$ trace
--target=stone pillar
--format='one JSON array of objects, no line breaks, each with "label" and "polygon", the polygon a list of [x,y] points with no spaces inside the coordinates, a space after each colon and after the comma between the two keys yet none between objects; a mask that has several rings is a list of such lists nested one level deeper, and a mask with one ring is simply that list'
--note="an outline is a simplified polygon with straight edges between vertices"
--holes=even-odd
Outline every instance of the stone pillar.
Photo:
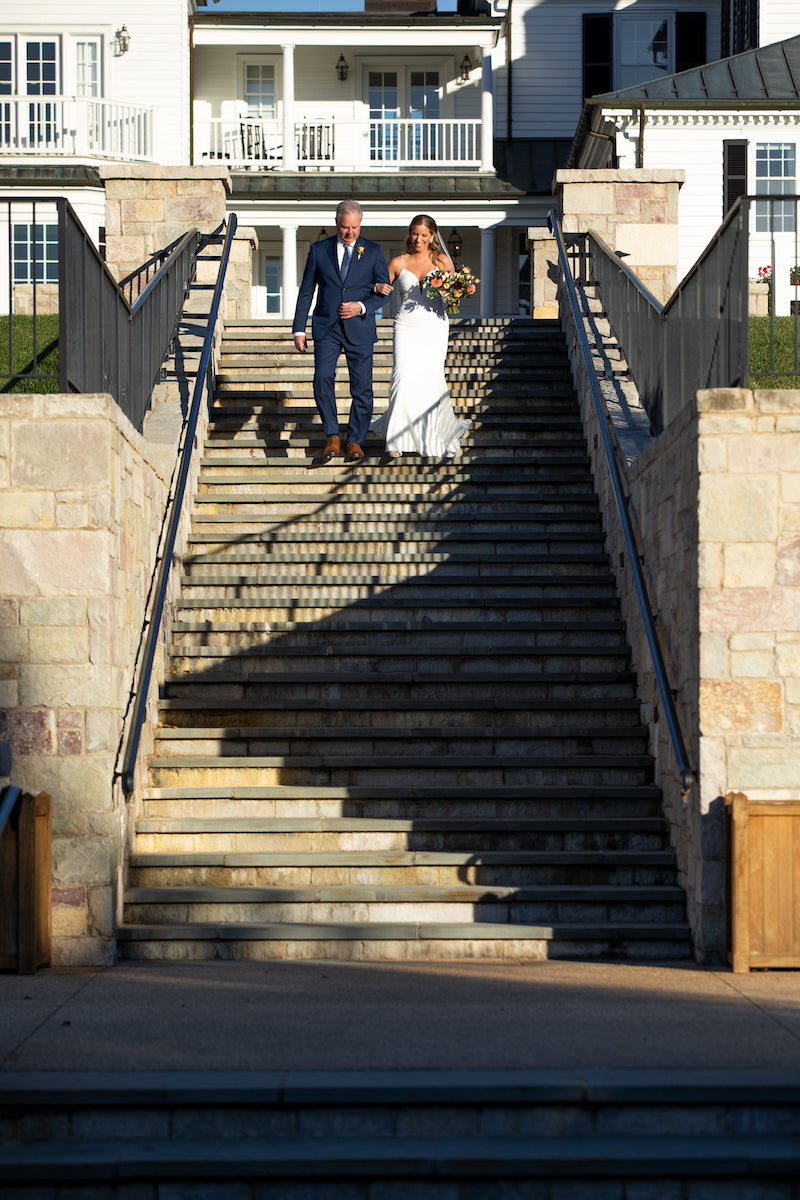
[{"label": "stone pillar", "polygon": [[252,314],[253,259],[257,252],[258,240],[255,229],[239,225],[234,238],[226,276],[224,294],[224,315],[226,319],[248,319]]},{"label": "stone pillar", "polygon": [[531,284],[531,314],[534,319],[557,319],[559,314],[557,291],[558,268],[556,244],[548,227],[529,227],[528,232],[528,249],[530,254]]},{"label": "stone pillar", "polygon": [[292,320],[297,300],[298,285],[297,272],[297,225],[291,224],[281,224],[282,238],[282,317]]},{"label": "stone pillar", "polygon": [[106,191],[106,262],[118,280],[140,267],[151,255],[193,229],[209,234],[226,220],[226,202],[231,189],[229,171],[220,165],[192,167],[168,167],[157,165],[116,164],[100,167]]},{"label": "stone pillar", "polygon": [[493,149],[494,106],[492,62],[489,53],[484,53],[482,61],[481,92],[481,160],[480,171],[494,172]]},{"label": "stone pillar", "polygon": [[495,227],[481,228],[481,254],[480,287],[481,317],[492,317],[495,312]]},{"label": "stone pillar", "polygon": [[[116,918],[121,895],[126,844],[135,810],[121,795],[115,767],[168,484],[159,459],[107,395],[0,396],[0,676],[0,739],[12,743],[14,783],[31,792],[48,791],[53,799],[53,965],[98,965],[114,961]],[[164,654],[157,656],[157,673],[164,674]],[[153,748],[146,729],[142,755]],[[158,678],[154,679],[151,697],[157,697]]]},{"label": "stone pillar", "polygon": [[[677,287],[678,239],[678,194],[685,178],[684,170],[625,169],[621,170],[559,170],[556,174],[555,195],[565,233],[597,232],[613,251],[623,252],[626,263],[662,304]],[[551,298],[548,294],[543,303],[549,303]]]},{"label": "stone pillar", "polygon": [[282,46],[283,58],[283,84],[282,97],[283,119],[283,170],[293,171],[297,169],[297,154],[294,129],[294,44],[286,44]]}]

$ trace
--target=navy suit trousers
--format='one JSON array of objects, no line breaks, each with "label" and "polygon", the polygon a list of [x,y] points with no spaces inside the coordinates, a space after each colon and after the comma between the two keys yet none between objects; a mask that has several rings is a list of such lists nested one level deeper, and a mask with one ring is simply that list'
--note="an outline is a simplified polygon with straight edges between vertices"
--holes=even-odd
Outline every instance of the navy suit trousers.
[{"label": "navy suit trousers", "polygon": [[354,344],[346,340],[341,327],[342,322],[338,322],[323,338],[314,342],[314,397],[322,417],[325,436],[339,433],[335,394],[335,367],[340,354],[344,350],[350,378],[350,387],[352,400],[345,440],[363,445],[366,439],[373,408],[373,395],[372,374],[374,345],[371,341],[365,344]]}]

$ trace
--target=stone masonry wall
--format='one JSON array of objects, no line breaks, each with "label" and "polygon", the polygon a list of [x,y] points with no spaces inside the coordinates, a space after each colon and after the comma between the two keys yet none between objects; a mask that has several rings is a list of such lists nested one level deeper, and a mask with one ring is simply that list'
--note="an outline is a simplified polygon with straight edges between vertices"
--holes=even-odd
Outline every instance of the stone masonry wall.
[{"label": "stone masonry wall", "polygon": [[[606,533],[639,682],[644,717],[650,729],[656,772],[688,902],[697,955],[703,961],[723,961],[725,941],[725,861],[723,806],[727,791],[745,791],[752,799],[796,798],[800,792],[800,391],[702,390],[658,438],[651,438],[628,466],[626,475],[632,515],[645,556],[645,569],[658,621],[662,649],[677,696],[679,717],[697,780],[687,797],[681,794],[674,757],[655,682],[601,443],[597,439],[597,417],[571,322],[565,314],[565,325]],[[636,399],[626,395],[620,409],[632,409]],[[600,389],[620,390],[606,379]],[[614,430],[621,445],[626,431]]]},{"label": "stone masonry wall", "polygon": [[[46,789],[53,797],[53,926],[55,963],[88,965],[111,962],[125,848],[131,815],[113,775],[167,487],[158,462],[110,397],[102,395],[7,396],[0,397],[0,711],[0,738],[12,744],[14,783],[34,793]],[[163,678],[163,657],[156,656]]]},{"label": "stone masonry wall", "polygon": [[[595,232],[615,251],[620,252],[625,262],[661,303],[665,302],[677,287],[678,235],[678,195],[686,172],[647,169],[605,170],[563,170],[556,171],[553,206],[559,213],[564,234]],[[534,318],[558,317],[557,286],[558,272],[555,245],[548,229],[533,226],[528,233],[532,259],[532,309]]]}]

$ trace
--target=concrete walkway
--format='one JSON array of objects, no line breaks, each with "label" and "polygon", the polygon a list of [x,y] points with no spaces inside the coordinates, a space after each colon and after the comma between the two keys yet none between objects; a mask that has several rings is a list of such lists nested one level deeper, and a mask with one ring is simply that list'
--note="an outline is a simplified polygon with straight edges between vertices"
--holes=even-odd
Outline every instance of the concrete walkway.
[{"label": "concrete walkway", "polygon": [[31,978],[0,974],[0,1069],[4,1072],[75,1071],[128,1071],[486,1069],[648,1068],[655,1069],[800,1069],[800,972],[733,974],[725,970],[564,962],[529,963],[344,964],[308,963],[129,964],[105,969],[46,970]]}]

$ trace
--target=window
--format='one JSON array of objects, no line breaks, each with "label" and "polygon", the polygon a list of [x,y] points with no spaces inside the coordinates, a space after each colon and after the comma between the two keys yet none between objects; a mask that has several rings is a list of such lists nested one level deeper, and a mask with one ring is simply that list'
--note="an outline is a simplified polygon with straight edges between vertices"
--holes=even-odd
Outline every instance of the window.
[{"label": "window", "polygon": [[398,158],[398,130],[396,125],[392,126],[385,124],[390,121],[396,122],[399,116],[399,99],[398,76],[397,71],[370,71],[368,75],[368,98],[370,123],[370,156],[372,160],[393,160]]},{"label": "window", "polygon": [[264,118],[273,119],[276,115],[275,86],[275,69],[272,64],[262,63],[246,63],[244,70],[244,96],[247,109],[247,116],[251,118]]},{"label": "window", "polygon": [[13,46],[11,41],[0,41],[0,95],[8,95],[12,94],[14,90],[13,81],[14,76],[13,67]]},{"label": "window", "polygon": [[421,122],[439,119],[440,114],[439,87],[439,71],[411,71],[409,79],[409,116],[413,119],[417,119],[420,123],[413,129],[411,150],[411,157],[416,160],[431,159],[436,157],[438,127]]},{"label": "window", "polygon": [[616,72],[615,87],[621,89],[668,74],[672,65],[671,42],[671,22],[666,18],[625,17],[619,19],[618,54],[618,68]]},{"label": "window", "polygon": [[57,50],[56,41],[28,41],[26,48],[26,91],[28,95],[53,95],[57,94],[58,72]]},{"label": "window", "polygon": [[281,259],[277,257],[266,256],[264,260],[265,276],[265,311],[267,315],[281,315]]},{"label": "window", "polygon": [[[770,196],[796,193],[796,147],[794,143],[756,143],[756,193]],[[764,201],[756,201],[756,232],[795,232],[795,205],[793,201],[768,203]]]},{"label": "window", "polygon": [[81,97],[96,97],[100,96],[99,45],[96,40],[77,40],[76,45],[76,94]]},{"label": "window", "polygon": [[706,14],[701,12],[665,12],[648,15],[610,12],[583,15],[583,88],[585,97],[625,88],[697,66],[707,61]]},{"label": "window", "polygon": [[15,284],[35,283],[56,283],[58,279],[58,226],[54,224],[37,224],[14,224],[12,230],[13,279]]}]

